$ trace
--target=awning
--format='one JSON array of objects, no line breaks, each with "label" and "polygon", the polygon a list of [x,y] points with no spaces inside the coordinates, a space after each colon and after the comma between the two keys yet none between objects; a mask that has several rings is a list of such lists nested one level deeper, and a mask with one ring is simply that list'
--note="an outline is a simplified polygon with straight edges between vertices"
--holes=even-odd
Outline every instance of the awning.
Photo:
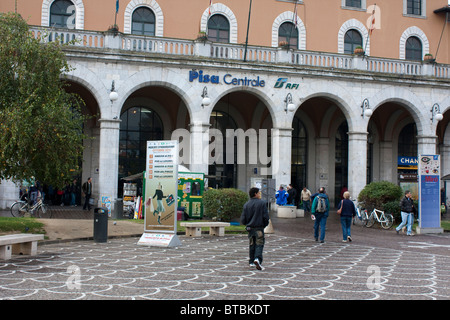
[{"label": "awning", "polygon": [[449,181],[450,179],[450,174],[444,176],[440,179],[443,181]]},{"label": "awning", "polygon": [[450,12],[450,6],[448,6],[438,9],[434,10],[434,13],[442,13],[442,12],[446,13]]}]

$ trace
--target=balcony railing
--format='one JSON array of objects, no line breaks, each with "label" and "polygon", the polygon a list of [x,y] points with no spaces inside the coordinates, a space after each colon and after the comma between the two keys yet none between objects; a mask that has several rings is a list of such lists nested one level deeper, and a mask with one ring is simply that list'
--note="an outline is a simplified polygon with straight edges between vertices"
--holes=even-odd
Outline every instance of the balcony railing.
[{"label": "balcony railing", "polygon": [[363,57],[355,55],[319,52],[302,50],[297,50],[258,46],[250,46],[246,48],[241,44],[234,44],[214,43],[209,41],[195,40],[187,40],[157,37],[152,37],[118,33],[100,32],[80,30],[60,29],[47,28],[38,26],[32,26],[31,31],[36,38],[42,37],[44,41],[60,41],[64,43],[75,40],[73,46],[92,48],[115,49],[129,51],[173,55],[193,56],[231,60],[249,61],[263,63],[275,63],[335,69],[358,70],[380,73],[417,76],[427,76],[450,79],[450,65],[403,60],[372,57]]}]

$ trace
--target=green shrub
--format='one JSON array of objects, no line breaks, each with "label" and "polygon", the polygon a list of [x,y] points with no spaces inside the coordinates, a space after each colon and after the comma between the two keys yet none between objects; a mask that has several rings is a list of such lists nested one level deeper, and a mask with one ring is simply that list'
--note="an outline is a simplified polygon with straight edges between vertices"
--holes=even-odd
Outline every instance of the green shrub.
[{"label": "green shrub", "polygon": [[396,210],[394,203],[395,201],[399,207],[399,202],[403,194],[402,189],[397,185],[390,182],[384,181],[378,182],[373,182],[365,186],[358,196],[358,201],[361,206],[369,210],[376,208],[380,210],[384,210],[388,211],[388,207],[391,210]]},{"label": "green shrub", "polygon": [[208,218],[215,220],[224,221],[230,221],[237,218],[240,218],[242,211],[243,206],[248,199],[247,193],[237,189],[233,189],[210,189],[205,192],[203,196],[203,203],[205,211],[204,215]]}]

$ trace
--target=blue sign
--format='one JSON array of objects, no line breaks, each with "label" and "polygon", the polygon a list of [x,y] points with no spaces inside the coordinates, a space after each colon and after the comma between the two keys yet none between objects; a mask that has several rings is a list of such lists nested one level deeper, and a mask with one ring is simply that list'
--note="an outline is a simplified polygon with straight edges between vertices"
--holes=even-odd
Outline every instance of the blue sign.
[{"label": "blue sign", "polygon": [[[237,78],[230,74],[226,74],[222,79],[225,84],[230,85],[244,86],[259,87],[265,87],[265,80],[261,80],[259,76],[255,78],[246,78],[248,77],[241,78]],[[215,75],[204,74],[202,69],[198,71],[196,70],[190,70],[189,73],[189,82],[197,81],[201,83],[206,83],[219,84],[220,80],[219,76]]]},{"label": "blue sign", "polygon": [[399,156],[398,156],[398,165],[401,166],[417,166],[418,164],[418,157]]},{"label": "blue sign", "polygon": [[433,228],[441,228],[440,213],[440,162],[439,155],[420,155],[419,158],[419,194],[420,208],[419,227],[424,229]]}]

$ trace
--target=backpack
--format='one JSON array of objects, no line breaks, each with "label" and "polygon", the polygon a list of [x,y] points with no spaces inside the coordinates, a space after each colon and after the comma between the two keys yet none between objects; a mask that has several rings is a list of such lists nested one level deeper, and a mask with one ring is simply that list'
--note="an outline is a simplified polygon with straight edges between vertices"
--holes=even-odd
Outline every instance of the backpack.
[{"label": "backpack", "polygon": [[321,213],[326,212],[327,208],[326,203],[326,199],[323,197],[318,196],[318,199],[316,209],[315,211]]}]

